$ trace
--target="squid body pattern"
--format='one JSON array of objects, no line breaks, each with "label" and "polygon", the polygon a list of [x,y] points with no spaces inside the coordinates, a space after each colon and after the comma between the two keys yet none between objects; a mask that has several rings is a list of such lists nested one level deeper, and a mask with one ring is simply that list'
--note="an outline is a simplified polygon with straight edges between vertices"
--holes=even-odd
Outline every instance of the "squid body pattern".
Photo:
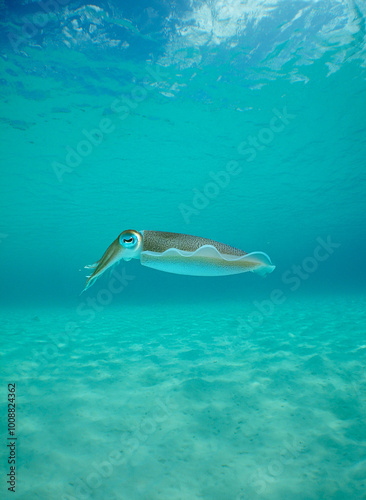
[{"label": "squid body pattern", "polygon": [[118,237],[107,249],[100,260],[91,265],[84,267],[95,271],[88,277],[84,291],[90,287],[107,269],[122,259],[129,262],[132,258],[139,259],[142,265],[162,271],[177,274],[199,276],[220,276],[236,274],[251,271],[263,275],[272,272],[275,268],[267,254],[262,252],[247,253],[231,246],[208,239],[184,234],[167,232],[145,230],[141,231],[133,230],[125,230]]}]

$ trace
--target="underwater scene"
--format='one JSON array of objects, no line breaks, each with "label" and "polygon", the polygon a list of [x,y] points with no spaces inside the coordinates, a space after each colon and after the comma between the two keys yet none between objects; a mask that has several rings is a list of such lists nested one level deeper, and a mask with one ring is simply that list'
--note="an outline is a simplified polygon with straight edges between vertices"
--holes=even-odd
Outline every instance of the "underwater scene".
[{"label": "underwater scene", "polygon": [[364,0],[69,0],[0,0],[0,140],[0,254],[2,265],[0,284],[0,479],[0,499],[34,500],[366,500],[366,4]]}]

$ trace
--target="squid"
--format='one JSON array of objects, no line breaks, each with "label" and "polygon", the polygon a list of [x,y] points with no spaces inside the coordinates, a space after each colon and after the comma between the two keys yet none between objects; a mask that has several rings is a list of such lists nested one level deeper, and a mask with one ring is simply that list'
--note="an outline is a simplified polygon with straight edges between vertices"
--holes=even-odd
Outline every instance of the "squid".
[{"label": "squid", "polygon": [[236,274],[251,271],[263,276],[272,272],[275,268],[267,254],[262,252],[255,252],[247,253],[234,247],[209,239],[184,234],[167,232],[145,230],[141,231],[133,230],[124,230],[107,249],[101,259],[93,264],[85,266],[86,269],[93,269],[92,274],[87,279],[84,291],[88,289],[106,270],[121,260],[128,261],[132,259],[139,259],[142,265],[161,271],[183,275],[202,276],[220,276]]}]

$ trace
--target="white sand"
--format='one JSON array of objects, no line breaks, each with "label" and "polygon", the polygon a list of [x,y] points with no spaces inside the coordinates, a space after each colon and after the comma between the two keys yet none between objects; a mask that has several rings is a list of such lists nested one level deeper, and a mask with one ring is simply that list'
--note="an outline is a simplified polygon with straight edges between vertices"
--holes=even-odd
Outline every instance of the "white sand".
[{"label": "white sand", "polygon": [[[170,305],[106,307],[88,323],[73,308],[1,310],[2,340],[1,401],[5,398],[7,383],[15,381],[17,385],[17,492],[11,498],[32,499],[206,500],[297,499],[366,499],[366,427],[365,394],[366,315],[365,296],[326,298],[317,297],[292,300],[278,307],[249,333],[243,322],[253,310],[253,305],[232,304]],[[73,320],[78,327],[66,338],[64,325]],[[8,496],[2,479],[1,489]],[[3,405],[2,418],[7,414]]]}]

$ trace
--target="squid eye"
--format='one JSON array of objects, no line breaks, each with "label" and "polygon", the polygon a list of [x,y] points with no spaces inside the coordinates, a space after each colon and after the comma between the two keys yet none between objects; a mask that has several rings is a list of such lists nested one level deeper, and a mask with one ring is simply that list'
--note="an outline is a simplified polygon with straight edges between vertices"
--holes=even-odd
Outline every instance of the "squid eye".
[{"label": "squid eye", "polygon": [[121,236],[119,241],[122,246],[126,248],[130,248],[134,246],[136,244],[137,240],[138,239],[134,236],[122,235]]}]

